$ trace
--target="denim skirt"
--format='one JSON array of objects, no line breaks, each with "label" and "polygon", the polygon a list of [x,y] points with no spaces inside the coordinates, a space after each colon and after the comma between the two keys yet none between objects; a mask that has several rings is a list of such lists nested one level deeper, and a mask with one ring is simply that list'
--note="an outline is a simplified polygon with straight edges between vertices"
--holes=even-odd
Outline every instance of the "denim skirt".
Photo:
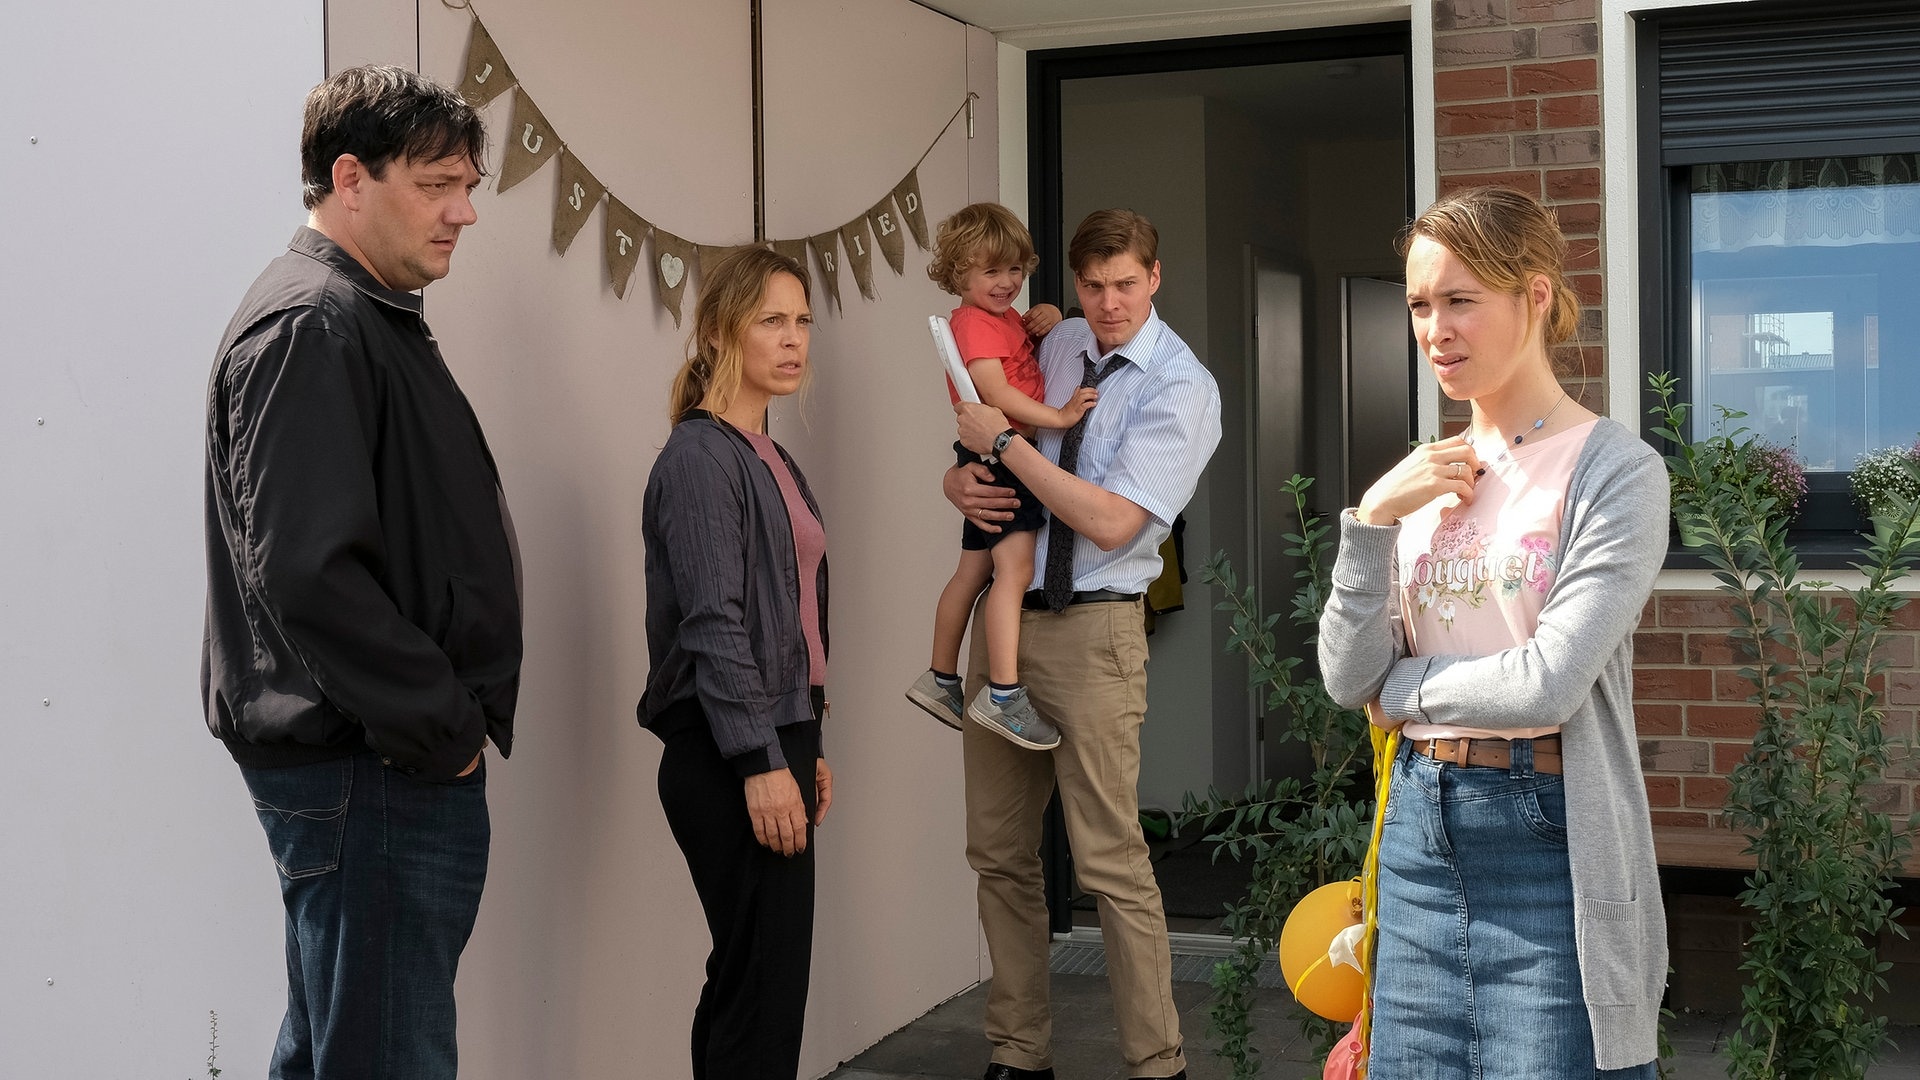
[{"label": "denim skirt", "polygon": [[1557,775],[1437,762],[1403,747],[1395,763],[1380,852],[1379,933],[1374,962],[1372,1029],[1368,1073],[1370,1080],[1511,1080],[1519,1078],[1653,1078],[1654,1066],[1598,1072],[1578,964],[1562,778]]}]

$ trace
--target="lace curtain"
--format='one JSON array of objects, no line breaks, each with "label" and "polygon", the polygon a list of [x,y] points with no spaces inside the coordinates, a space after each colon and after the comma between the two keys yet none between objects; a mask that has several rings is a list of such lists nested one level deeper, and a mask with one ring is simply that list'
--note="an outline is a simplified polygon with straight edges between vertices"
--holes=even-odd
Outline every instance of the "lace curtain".
[{"label": "lace curtain", "polygon": [[1920,153],[1703,165],[1691,168],[1693,252],[1734,252],[1757,246],[1841,246],[1920,242]]}]

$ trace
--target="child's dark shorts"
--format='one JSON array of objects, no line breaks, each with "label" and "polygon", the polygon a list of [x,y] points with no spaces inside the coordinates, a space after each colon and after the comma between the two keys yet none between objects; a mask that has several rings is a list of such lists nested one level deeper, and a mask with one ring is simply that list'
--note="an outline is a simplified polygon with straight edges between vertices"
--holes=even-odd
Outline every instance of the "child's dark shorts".
[{"label": "child's dark shorts", "polygon": [[[993,475],[993,484],[1014,489],[1019,501],[1012,520],[998,522],[1001,532],[989,533],[981,530],[970,518],[963,523],[961,549],[968,551],[988,550],[1001,539],[1012,533],[1039,530],[1047,520],[1047,513],[1044,507],[1021,480],[1001,463],[995,462],[988,466]],[[958,465],[981,464],[980,457],[957,441],[954,445]]]}]

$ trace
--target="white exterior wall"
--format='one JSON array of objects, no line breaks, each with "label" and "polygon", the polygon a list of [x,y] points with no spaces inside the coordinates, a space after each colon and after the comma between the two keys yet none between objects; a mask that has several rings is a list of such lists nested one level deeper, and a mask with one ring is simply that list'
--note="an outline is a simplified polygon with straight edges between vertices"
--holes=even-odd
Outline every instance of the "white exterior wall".
[{"label": "white exterior wall", "polygon": [[[110,0],[108,10],[36,4],[0,37],[0,234],[5,363],[0,363],[0,496],[9,510],[0,632],[0,720],[9,739],[0,780],[0,1077],[198,1075],[207,1060],[207,1011],[221,1015],[219,1067],[238,1077],[263,1070],[285,1000],[277,879],[236,769],[201,721],[197,682],[204,590],[201,495],[204,384],[219,335],[246,286],[300,224],[297,149],[301,97],[332,66],[382,59],[458,81],[468,15],[428,1],[331,0],[274,3],[207,0],[155,7]],[[488,433],[514,508],[527,569],[527,653],[515,756],[490,770],[495,836],[488,889],[459,983],[464,1077],[686,1077],[686,1037],[706,949],[705,923],[654,794],[659,744],[632,716],[646,673],[639,511],[684,336],[655,305],[644,265],[624,302],[605,286],[596,215],[564,259],[549,248],[551,164],[505,195],[484,186],[450,278],[426,290],[426,314]],[[961,837],[959,741],[900,697],[925,655],[933,598],[954,564],[953,517],[937,493],[950,424],[923,319],[952,305],[923,277],[927,256],[909,244],[905,278],[875,260],[879,302],[863,301],[843,274],[846,313],[823,314],[813,348],[819,374],[804,419],[782,409],[774,423],[820,490],[835,552],[833,711],[826,743],[839,777],[833,814],[821,833],[816,965],[802,1075],[817,1076],[985,974]],[[481,11],[502,50],[569,145],[625,203],[674,232],[705,243],[750,238],[752,185],[745,5],[498,0]],[[853,0],[825,14],[803,0],[767,3],[769,227],[775,236],[825,232],[866,209],[904,175],[970,87],[981,94],[973,144],[958,123],[920,169],[930,217],[997,190],[996,77],[991,39],[904,0]],[[511,103],[487,109],[497,145]]]},{"label": "white exterior wall", "polygon": [[186,1076],[205,1069],[209,1009],[221,1014],[221,1064],[261,1072],[284,998],[279,890],[240,775],[200,720],[198,673],[204,601],[201,501],[204,386],[215,346],[244,289],[301,223],[297,152],[301,100],[323,73],[321,0],[258,0],[159,5],[112,0],[96,5],[10,4],[0,45],[0,501],[7,523],[0,537],[0,734],[0,1077]]}]

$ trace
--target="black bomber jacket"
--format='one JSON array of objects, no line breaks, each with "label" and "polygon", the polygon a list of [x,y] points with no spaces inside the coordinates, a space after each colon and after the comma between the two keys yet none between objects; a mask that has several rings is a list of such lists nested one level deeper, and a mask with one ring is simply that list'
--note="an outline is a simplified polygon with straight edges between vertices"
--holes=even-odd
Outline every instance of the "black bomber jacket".
[{"label": "black bomber jacket", "polygon": [[372,749],[395,767],[433,780],[453,777],[470,763],[488,738],[509,754],[522,651],[517,558],[498,474],[477,419],[446,366],[424,320],[419,295],[388,290],[351,256],[319,232],[304,227],[252,285],[221,341],[208,389],[205,493],[208,601],[201,684],[208,726],[241,765],[255,767],[295,766]]}]

